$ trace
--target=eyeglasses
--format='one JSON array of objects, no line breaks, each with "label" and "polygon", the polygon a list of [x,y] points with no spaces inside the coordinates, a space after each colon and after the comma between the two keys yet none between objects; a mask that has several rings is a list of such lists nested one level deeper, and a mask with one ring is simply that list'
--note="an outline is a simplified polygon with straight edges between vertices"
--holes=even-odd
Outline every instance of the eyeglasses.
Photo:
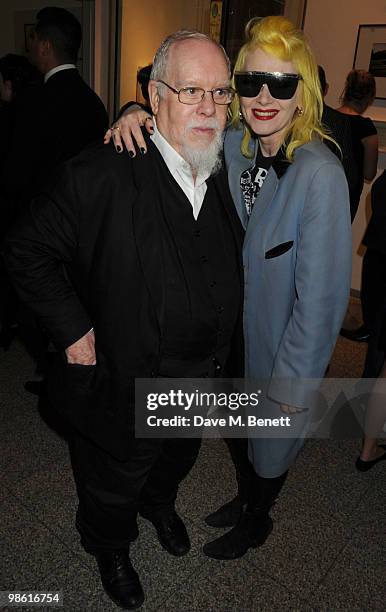
[{"label": "eyeglasses", "polygon": [[213,102],[218,105],[227,105],[231,103],[235,95],[235,90],[229,87],[221,88],[216,88],[212,90],[205,90],[201,88],[193,86],[189,87],[184,87],[179,90],[175,89],[165,82],[161,80],[157,81],[162,83],[174,93],[178,95],[179,102],[183,104],[192,105],[200,103],[204,98],[206,93],[210,93],[212,96]]},{"label": "eyeglasses", "polygon": [[244,97],[254,97],[258,96],[264,84],[267,86],[272,97],[281,100],[291,99],[295,95],[299,80],[303,80],[301,76],[297,74],[274,72],[263,72],[250,71],[246,72],[235,72],[235,85],[238,95]]}]

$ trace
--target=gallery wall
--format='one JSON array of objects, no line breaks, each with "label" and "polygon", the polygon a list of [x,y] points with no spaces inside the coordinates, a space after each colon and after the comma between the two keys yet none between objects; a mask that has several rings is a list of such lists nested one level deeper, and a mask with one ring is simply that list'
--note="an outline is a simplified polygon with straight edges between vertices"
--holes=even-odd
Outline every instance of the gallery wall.
[{"label": "gallery wall", "polygon": [[136,76],[138,68],[151,63],[155,52],[160,43],[167,35],[176,30],[184,28],[190,29],[194,28],[204,31],[208,31],[209,25],[209,10],[210,4],[208,0],[154,0],[144,2],[129,0],[122,0],[121,62],[120,81],[120,105],[129,100],[134,100],[136,95]]},{"label": "gallery wall", "polygon": [[[359,24],[386,24],[386,0],[372,0],[365,2],[361,0],[307,0],[307,5],[304,30],[316,55],[317,60],[325,69],[330,87],[326,102],[336,108],[339,104],[339,97],[342,91],[346,75],[352,67]],[[361,240],[369,218],[369,197],[370,185],[365,184],[359,209],[353,225],[353,259],[352,288],[358,292],[360,285],[363,250],[361,246]],[[386,106],[385,101],[375,101],[374,106],[368,109],[367,114],[374,119],[386,121]]]}]

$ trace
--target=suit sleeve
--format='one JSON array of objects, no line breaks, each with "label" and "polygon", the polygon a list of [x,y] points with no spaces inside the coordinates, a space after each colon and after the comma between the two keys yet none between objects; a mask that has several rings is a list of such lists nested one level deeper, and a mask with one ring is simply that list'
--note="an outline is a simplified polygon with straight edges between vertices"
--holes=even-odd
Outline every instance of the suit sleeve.
[{"label": "suit sleeve", "polygon": [[311,379],[322,378],[334,348],[337,336],[347,308],[351,281],[351,231],[348,189],[342,168],[336,164],[326,162],[315,173],[311,181],[299,226],[299,240],[295,270],[295,280],[296,300],[275,359],[269,393],[270,397],[278,402],[306,408],[310,389]]},{"label": "suit sleeve", "polygon": [[57,347],[61,349],[66,348],[85,334],[92,326],[90,319],[75,290],[69,279],[66,269],[70,267],[77,254],[79,235],[79,222],[78,201],[70,164],[63,167],[56,184],[33,201],[27,214],[16,225],[5,242],[4,256],[6,265],[20,298],[31,308]]}]

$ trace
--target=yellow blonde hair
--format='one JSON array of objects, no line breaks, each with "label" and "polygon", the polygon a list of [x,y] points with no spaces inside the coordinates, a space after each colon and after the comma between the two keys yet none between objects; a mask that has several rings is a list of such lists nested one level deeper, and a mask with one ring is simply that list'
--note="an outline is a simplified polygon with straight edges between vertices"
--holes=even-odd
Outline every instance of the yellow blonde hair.
[{"label": "yellow blonde hair", "polygon": [[[322,127],[321,119],[323,110],[323,101],[316,62],[312,52],[302,32],[296,29],[290,21],[281,16],[270,16],[262,19],[254,18],[247,23],[245,31],[246,41],[240,50],[235,65],[235,71],[243,71],[247,55],[259,48],[265,52],[282,60],[292,62],[303,79],[299,82],[300,104],[303,112],[294,116],[285,136],[284,145],[286,157],[289,161],[293,160],[295,150],[315,138],[333,140]],[[244,122],[244,134],[241,147],[242,154],[246,157],[252,157],[249,146],[253,134]],[[231,105],[231,125],[239,127],[241,122],[240,115],[240,103],[237,95]]]}]

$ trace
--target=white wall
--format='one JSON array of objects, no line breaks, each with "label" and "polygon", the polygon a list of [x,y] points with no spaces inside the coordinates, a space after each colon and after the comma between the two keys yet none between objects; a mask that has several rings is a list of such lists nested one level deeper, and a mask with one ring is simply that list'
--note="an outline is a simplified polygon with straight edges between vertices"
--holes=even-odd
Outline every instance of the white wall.
[{"label": "white wall", "polygon": [[[318,63],[324,67],[330,87],[326,102],[334,107],[338,106],[346,75],[352,69],[359,24],[386,24],[386,0],[308,0],[304,29],[316,56]],[[360,244],[367,222],[369,214],[369,196],[370,186],[365,184],[359,209],[353,225],[353,263],[352,288],[359,291],[363,249]],[[365,113],[374,119],[386,121],[386,111],[385,102],[376,101],[374,106]]]},{"label": "white wall", "polygon": [[206,32],[209,27],[209,10],[210,4],[209,0],[149,0],[145,2],[129,0],[122,0],[122,17],[120,91],[120,104],[136,98],[136,77],[138,68],[151,63],[155,52],[159,45],[166,36],[172,32],[184,28],[195,28]]}]

